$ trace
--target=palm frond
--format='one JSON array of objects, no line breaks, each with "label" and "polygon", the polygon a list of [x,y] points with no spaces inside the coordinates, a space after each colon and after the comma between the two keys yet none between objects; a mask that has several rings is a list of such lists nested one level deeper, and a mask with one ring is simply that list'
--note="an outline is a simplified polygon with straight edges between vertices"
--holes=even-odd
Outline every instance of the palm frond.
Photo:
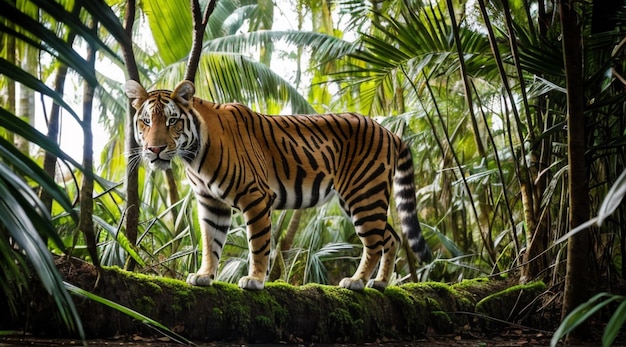
[{"label": "palm frond", "polygon": [[147,17],[150,28],[160,56],[166,65],[172,64],[184,58],[189,54],[192,42],[192,21],[189,1],[183,0],[174,0],[165,2],[156,0],[148,0],[141,2],[143,10]]},{"label": "palm frond", "polygon": [[255,50],[268,43],[284,42],[295,47],[307,47],[312,50],[316,63],[321,65],[334,59],[338,59],[353,53],[356,49],[356,44],[331,36],[322,33],[301,31],[256,31],[248,33],[238,34],[215,38],[206,42],[203,49],[206,52],[226,52],[231,53],[250,52]]},{"label": "palm frond", "polygon": [[[292,113],[315,113],[314,109],[302,95],[290,84],[264,64],[239,54],[215,52],[203,53],[198,71],[198,76],[196,80],[197,90],[199,96],[215,102],[231,102],[235,101],[248,104],[252,107],[267,110],[278,110],[289,107]],[[161,74],[155,85],[167,89],[171,89],[182,80],[185,64],[181,62],[167,67]]]},{"label": "palm frond", "polygon": [[[7,232],[27,257],[33,267],[46,291],[53,297],[64,321],[69,328],[76,331],[84,338],[84,334],[81,322],[73,302],[63,286],[61,276],[56,268],[50,252],[38,232],[42,232],[49,236],[53,236],[58,239],[56,232],[50,221],[50,216],[44,213],[45,209],[39,199],[30,187],[4,163],[0,163],[0,230]],[[27,265],[21,262],[18,268],[11,266],[2,266],[6,268],[21,272],[28,273]],[[6,244],[10,238],[2,236],[0,240],[3,249],[11,249]],[[14,280],[27,279],[21,275],[14,275]],[[14,262],[16,258],[9,256],[8,260]],[[21,284],[28,287],[28,280]]]}]

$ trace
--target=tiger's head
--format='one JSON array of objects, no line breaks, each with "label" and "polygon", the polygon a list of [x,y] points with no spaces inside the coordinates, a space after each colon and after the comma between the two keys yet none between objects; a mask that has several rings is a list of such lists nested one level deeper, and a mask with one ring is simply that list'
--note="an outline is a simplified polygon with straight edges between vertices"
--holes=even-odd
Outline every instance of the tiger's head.
[{"label": "tiger's head", "polygon": [[136,141],[141,147],[141,155],[148,163],[151,168],[164,170],[170,168],[171,160],[177,155],[189,161],[194,158],[198,149],[198,121],[193,110],[193,101],[195,90],[194,84],[189,81],[180,82],[173,91],[163,90],[156,90],[148,92],[137,82],[133,80],[128,80],[125,86],[126,95],[132,100],[132,106],[136,111],[134,117],[134,132]]}]

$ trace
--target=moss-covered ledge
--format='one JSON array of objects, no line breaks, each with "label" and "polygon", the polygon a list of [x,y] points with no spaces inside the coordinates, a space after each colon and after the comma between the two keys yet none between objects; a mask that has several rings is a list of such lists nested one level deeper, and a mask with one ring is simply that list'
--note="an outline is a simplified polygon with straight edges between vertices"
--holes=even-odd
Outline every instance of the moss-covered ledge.
[{"label": "moss-covered ledge", "polygon": [[[483,327],[476,317],[516,317],[515,308],[527,306],[546,288],[541,282],[512,287],[505,281],[471,280],[451,285],[431,282],[388,287],[383,293],[370,289],[358,293],[333,286],[317,285],[294,286],[283,283],[268,283],[265,290],[258,292],[245,291],[232,284],[218,283],[209,288],[193,287],[181,281],[126,272],[115,268],[107,268],[104,272],[94,293],[133,309],[160,322],[174,331],[191,340],[232,341],[257,343],[306,341],[322,343],[386,340],[409,340],[425,337],[427,333],[449,333],[467,326]],[[148,327],[108,307],[80,299],[75,299],[88,338],[107,338],[122,334],[155,334]],[[54,307],[51,303],[34,305],[21,323],[36,333],[43,332],[50,336],[62,332],[61,323],[50,324]],[[84,289],[91,289],[95,281],[95,271],[76,271],[65,280]]]}]

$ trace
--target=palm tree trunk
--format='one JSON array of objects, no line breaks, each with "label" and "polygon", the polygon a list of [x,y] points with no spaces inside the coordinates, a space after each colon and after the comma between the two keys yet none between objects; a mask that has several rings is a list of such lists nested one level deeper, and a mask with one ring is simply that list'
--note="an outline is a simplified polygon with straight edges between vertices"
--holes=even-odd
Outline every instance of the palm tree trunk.
[{"label": "palm tree trunk", "polygon": [[[582,44],[580,27],[577,23],[578,19],[573,0],[562,0],[559,4],[565,69],[567,96],[567,110],[568,154],[569,164],[568,169],[569,183],[569,228],[574,228],[585,222],[589,217],[589,197],[587,181],[587,170],[585,157],[586,143],[583,85]],[[562,311],[562,319],[575,308],[588,299],[589,274],[588,267],[590,241],[588,230],[586,229],[569,238],[568,242],[565,284]],[[569,336],[575,338],[584,338],[590,332],[584,323]]]}]

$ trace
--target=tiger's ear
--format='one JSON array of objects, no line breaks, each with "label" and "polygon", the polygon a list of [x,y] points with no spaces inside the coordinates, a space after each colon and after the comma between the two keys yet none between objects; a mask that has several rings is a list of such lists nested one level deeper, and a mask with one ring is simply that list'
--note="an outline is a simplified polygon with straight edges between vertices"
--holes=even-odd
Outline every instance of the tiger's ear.
[{"label": "tiger's ear", "polygon": [[125,85],[125,92],[129,99],[132,99],[132,104],[133,108],[138,109],[143,103],[148,96],[146,91],[143,86],[137,82],[133,80],[128,80]]},{"label": "tiger's ear", "polygon": [[195,93],[195,87],[192,82],[188,80],[184,80],[177,85],[171,95],[171,97],[179,102],[185,106],[187,106],[192,99]]}]

